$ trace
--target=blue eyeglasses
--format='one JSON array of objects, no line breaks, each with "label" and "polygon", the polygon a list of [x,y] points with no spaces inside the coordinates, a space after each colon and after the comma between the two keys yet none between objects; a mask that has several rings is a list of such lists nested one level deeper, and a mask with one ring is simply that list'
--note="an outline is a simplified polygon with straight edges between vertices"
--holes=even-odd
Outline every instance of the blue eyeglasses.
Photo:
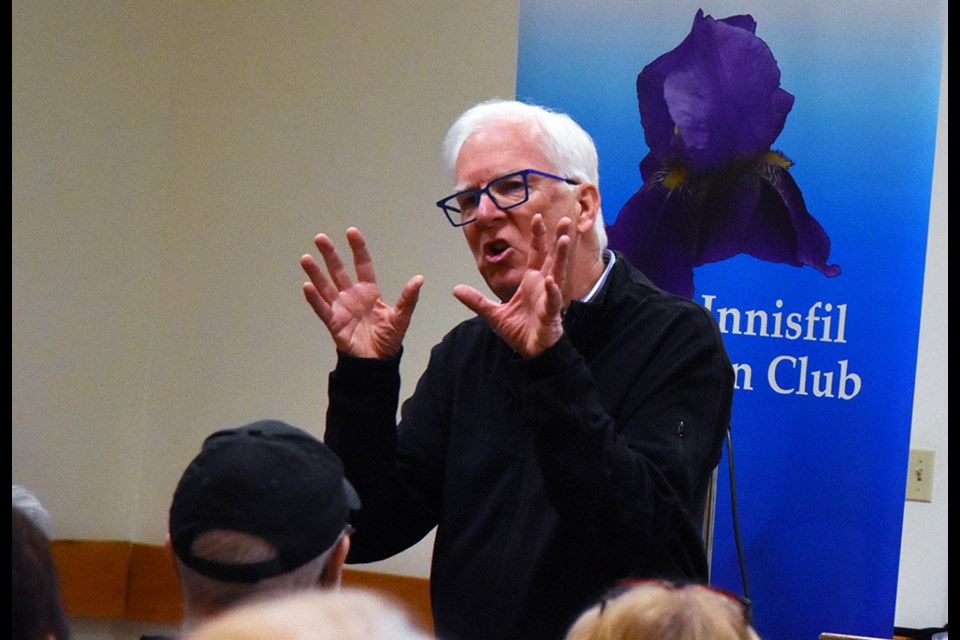
[{"label": "blue eyeglasses", "polygon": [[527,169],[499,177],[491,181],[482,189],[469,189],[454,194],[437,201],[436,205],[442,209],[450,223],[455,227],[463,226],[475,220],[477,209],[482,196],[485,192],[495,206],[502,210],[508,210],[526,202],[530,197],[529,174],[560,181],[573,185],[579,184],[576,180],[559,176],[533,169]]}]

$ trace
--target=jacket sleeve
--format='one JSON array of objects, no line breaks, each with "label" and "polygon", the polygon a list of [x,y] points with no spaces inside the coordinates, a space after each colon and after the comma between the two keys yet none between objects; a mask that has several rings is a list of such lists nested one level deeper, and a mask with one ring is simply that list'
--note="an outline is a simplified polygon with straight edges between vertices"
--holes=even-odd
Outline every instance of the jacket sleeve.
[{"label": "jacket sleeve", "polygon": [[396,417],[400,385],[399,357],[387,360],[358,358],[340,352],[336,369],[329,375],[327,419],[325,441],[343,461],[346,475],[358,492],[363,506],[350,520],[354,528],[348,562],[371,562],[389,557],[413,545],[425,536],[437,523],[436,511],[428,505],[426,499],[403,480],[397,466],[397,430]]}]

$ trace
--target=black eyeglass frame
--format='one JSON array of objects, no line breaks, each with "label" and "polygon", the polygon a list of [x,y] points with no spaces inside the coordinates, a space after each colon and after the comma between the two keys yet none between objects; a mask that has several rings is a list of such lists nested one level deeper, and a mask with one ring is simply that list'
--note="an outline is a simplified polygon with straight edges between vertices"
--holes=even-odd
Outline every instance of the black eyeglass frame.
[{"label": "black eyeglass frame", "polygon": [[[469,194],[475,196],[478,205],[483,194],[486,194],[497,208],[504,211],[517,207],[527,202],[530,196],[530,188],[528,176],[532,174],[564,182],[571,185],[578,185],[578,181],[571,178],[566,178],[531,168],[503,175],[492,180],[483,189],[469,189],[461,191],[441,199],[435,203],[444,213],[450,223],[455,227],[460,227],[470,223],[476,219],[475,215],[467,220],[462,220],[462,211],[457,202],[458,198]],[[516,177],[522,178],[525,191],[524,197],[517,202],[504,206],[499,203],[496,197],[490,190],[491,186]]]}]

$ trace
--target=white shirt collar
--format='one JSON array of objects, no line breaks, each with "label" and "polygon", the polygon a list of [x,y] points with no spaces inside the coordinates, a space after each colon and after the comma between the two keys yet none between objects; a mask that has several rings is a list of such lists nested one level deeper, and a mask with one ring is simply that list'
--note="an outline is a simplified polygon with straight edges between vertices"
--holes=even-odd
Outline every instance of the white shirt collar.
[{"label": "white shirt collar", "polygon": [[588,294],[581,299],[582,302],[588,302],[599,292],[606,280],[616,259],[614,254],[608,250],[604,250],[604,261],[606,265],[604,270],[601,276]]}]

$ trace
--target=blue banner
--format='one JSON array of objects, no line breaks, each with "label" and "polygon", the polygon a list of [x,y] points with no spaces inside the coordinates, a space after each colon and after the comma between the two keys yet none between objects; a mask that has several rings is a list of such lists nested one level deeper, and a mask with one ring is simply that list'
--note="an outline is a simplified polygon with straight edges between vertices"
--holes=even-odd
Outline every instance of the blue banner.
[{"label": "blue banner", "polygon": [[612,247],[621,249],[665,287],[697,300],[715,314],[738,372],[731,427],[736,484],[731,488],[726,451],[720,467],[711,582],[744,593],[731,508],[734,494],[746,576],[758,631],[765,640],[815,639],[822,632],[892,637],[934,154],[946,3],[830,2],[673,3],[552,0],[521,0],[517,97],[568,112],[594,136],[600,156],[601,194]]}]

